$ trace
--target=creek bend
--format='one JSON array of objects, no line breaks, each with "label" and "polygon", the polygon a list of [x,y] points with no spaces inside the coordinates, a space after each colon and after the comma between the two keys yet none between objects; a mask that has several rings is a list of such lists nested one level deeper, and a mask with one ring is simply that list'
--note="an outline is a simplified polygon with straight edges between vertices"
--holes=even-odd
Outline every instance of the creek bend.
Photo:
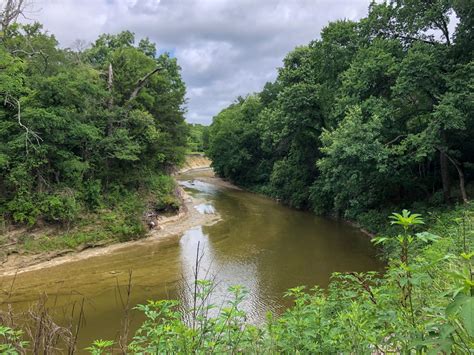
[{"label": "creek bend", "polygon": [[[190,305],[191,295],[188,285],[191,281],[198,242],[203,253],[199,275],[214,278],[217,286],[212,301],[220,305],[226,298],[228,285],[244,285],[250,291],[243,305],[251,322],[263,321],[268,311],[278,314],[291,304],[290,300],[283,298],[283,294],[288,288],[301,285],[326,287],[332,272],[382,270],[384,265],[378,260],[368,238],[358,230],[344,223],[319,217],[311,213],[290,209],[268,198],[228,186],[213,176],[212,170],[193,170],[178,176],[178,181],[192,197],[206,202],[200,203],[195,208],[201,213],[218,213],[222,218],[216,224],[193,227],[183,234],[128,246],[109,253],[50,267],[18,274],[15,280],[13,292],[8,301],[18,311],[25,310],[44,293],[48,293],[48,306],[60,317],[70,311],[71,304],[85,299],[85,323],[79,334],[79,349],[86,347],[95,339],[117,339],[121,319],[123,314],[118,287],[126,287],[130,269],[132,273],[132,287],[131,304],[145,303],[149,299],[177,298],[184,305]],[[12,276],[0,278],[1,299],[5,295],[12,282]],[[137,311],[133,311],[131,321],[133,332],[144,318]]]}]

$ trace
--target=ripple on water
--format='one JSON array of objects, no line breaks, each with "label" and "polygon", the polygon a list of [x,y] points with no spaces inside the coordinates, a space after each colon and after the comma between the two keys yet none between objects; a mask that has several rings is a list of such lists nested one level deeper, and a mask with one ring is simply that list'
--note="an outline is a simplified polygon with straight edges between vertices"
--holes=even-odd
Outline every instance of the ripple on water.
[{"label": "ripple on water", "polygon": [[210,194],[210,195],[214,194],[217,190],[216,186],[199,180],[193,179],[195,180],[186,180],[178,181],[179,185],[180,185],[185,188],[203,193]]},{"label": "ripple on water", "polygon": [[211,204],[204,203],[194,206],[194,207],[199,213],[204,214],[215,214],[215,209],[213,205]]}]

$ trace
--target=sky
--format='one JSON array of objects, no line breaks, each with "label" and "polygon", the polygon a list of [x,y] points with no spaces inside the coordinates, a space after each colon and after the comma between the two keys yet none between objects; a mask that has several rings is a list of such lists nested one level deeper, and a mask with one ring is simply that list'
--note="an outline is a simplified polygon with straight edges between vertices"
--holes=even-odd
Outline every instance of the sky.
[{"label": "sky", "polygon": [[92,43],[101,33],[116,33],[126,29],[134,32],[137,39],[148,37],[155,42],[160,52],[166,51],[177,57],[187,89],[186,120],[192,123],[210,124],[214,115],[234,101],[237,96],[260,91],[265,83],[276,78],[277,70],[286,54],[298,45],[304,45],[317,38],[322,28],[330,22],[339,19],[356,20],[367,15],[369,0],[85,0],[35,0],[27,16],[44,24],[45,29],[55,35],[62,47],[71,47],[77,39]]}]

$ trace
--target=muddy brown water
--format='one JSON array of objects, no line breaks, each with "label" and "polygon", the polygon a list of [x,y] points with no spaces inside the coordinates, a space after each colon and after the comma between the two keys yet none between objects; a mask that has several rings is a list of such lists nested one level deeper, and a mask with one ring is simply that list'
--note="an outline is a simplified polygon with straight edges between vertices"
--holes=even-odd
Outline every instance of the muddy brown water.
[{"label": "muddy brown water", "polygon": [[[203,253],[200,277],[206,275],[215,279],[217,286],[212,299],[214,303],[222,303],[227,297],[226,287],[237,284],[245,286],[250,291],[243,305],[248,314],[249,320],[257,323],[263,321],[268,311],[279,314],[292,303],[282,295],[288,288],[301,285],[326,287],[332,272],[382,270],[383,266],[378,260],[368,238],[358,230],[344,223],[318,217],[310,213],[290,209],[268,198],[215,183],[210,170],[197,170],[180,175],[179,180],[188,193],[207,202],[196,206],[201,213],[219,213],[222,221],[210,226],[198,226],[187,231],[183,234],[116,250],[111,253],[16,275],[13,293],[8,300],[18,312],[27,309],[44,293],[48,293],[48,306],[59,319],[70,312],[71,305],[85,300],[85,323],[79,334],[79,348],[85,348],[95,339],[117,339],[122,313],[120,294],[124,292],[130,269],[132,273],[132,304],[144,303],[150,299],[172,298],[180,300],[183,305],[191,304],[191,295],[188,286],[192,276],[198,242]],[[0,279],[0,301],[6,302],[5,295],[11,284],[10,277]],[[131,327],[134,331],[144,318],[138,311],[132,311]]]}]

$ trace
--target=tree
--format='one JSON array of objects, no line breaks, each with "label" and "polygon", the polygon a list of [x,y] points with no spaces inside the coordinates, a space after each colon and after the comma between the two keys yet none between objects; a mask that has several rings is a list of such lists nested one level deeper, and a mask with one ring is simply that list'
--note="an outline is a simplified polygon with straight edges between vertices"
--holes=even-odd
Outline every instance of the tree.
[{"label": "tree", "polygon": [[0,10],[0,39],[3,39],[7,34],[9,27],[15,23],[19,17],[24,16],[25,9],[29,4],[27,0],[3,0]]},{"label": "tree", "polygon": [[3,216],[14,222],[33,224],[40,220],[54,223],[74,220],[79,211],[97,207],[108,193],[121,189],[125,197],[135,191],[147,191],[157,175],[166,174],[170,167],[180,162],[184,156],[187,132],[183,115],[185,89],[176,60],[164,54],[156,58],[151,53],[154,46],[150,41],[142,41],[141,48],[136,47],[133,33],[127,31],[114,35],[102,35],[92,47],[80,53],[60,49],[54,36],[44,32],[40,24],[9,27],[9,35],[0,46],[0,95],[2,99],[0,110],[0,135],[2,142],[0,149],[0,210]]},{"label": "tree", "polygon": [[[240,100],[215,117],[209,131],[211,152],[216,172],[236,182],[273,196],[290,205],[301,208],[314,208],[319,213],[335,213],[354,218],[372,209],[400,205],[441,203],[438,191],[443,191],[445,202],[451,202],[453,195],[451,180],[459,180],[459,199],[466,202],[473,175],[473,131],[472,62],[472,10],[465,0],[398,0],[371,4],[368,16],[358,22],[342,21],[331,23],[322,30],[320,39],[296,48],[285,57],[275,82],[266,84],[259,94],[260,108],[248,121],[243,113],[244,100]],[[453,15],[460,19],[453,32],[448,24]],[[259,171],[256,175],[249,175],[249,171]]]}]

